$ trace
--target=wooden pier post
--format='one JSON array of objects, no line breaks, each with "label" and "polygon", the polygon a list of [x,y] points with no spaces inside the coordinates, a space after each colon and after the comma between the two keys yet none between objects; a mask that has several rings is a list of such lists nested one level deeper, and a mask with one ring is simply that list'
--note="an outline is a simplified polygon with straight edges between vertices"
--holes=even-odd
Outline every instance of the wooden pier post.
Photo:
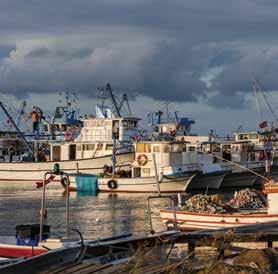
[{"label": "wooden pier post", "polygon": [[195,241],[189,240],[188,243],[188,258],[190,259],[194,259],[195,255]]}]

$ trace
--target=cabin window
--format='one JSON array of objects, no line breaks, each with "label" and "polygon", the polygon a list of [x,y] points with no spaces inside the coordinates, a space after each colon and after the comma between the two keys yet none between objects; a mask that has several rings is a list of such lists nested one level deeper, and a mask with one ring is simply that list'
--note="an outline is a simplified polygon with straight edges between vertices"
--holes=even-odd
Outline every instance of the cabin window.
[{"label": "cabin window", "polygon": [[94,150],[95,145],[93,144],[88,144],[87,147],[88,150]]},{"label": "cabin window", "polygon": [[77,152],[78,151],[82,151],[82,145],[81,147],[80,145],[76,147]]},{"label": "cabin window", "polygon": [[96,149],[98,150],[102,150],[103,148],[103,144],[97,144]]},{"label": "cabin window", "polygon": [[160,146],[156,146],[158,145],[154,146],[153,147],[153,152],[160,152]]},{"label": "cabin window", "polygon": [[258,134],[249,134],[249,139],[257,139],[258,138]]},{"label": "cabin window", "polygon": [[151,145],[149,144],[136,144],[136,152],[141,153],[151,153]]},{"label": "cabin window", "polygon": [[186,144],[183,144],[182,147],[182,151],[185,152],[187,151],[186,146]]},{"label": "cabin window", "polygon": [[113,145],[111,144],[106,144],[106,150],[112,151],[113,149]]},{"label": "cabin window", "polygon": [[83,145],[83,150],[94,150],[94,146],[95,148],[94,144],[85,144],[87,145]]},{"label": "cabin window", "polygon": [[189,151],[195,151],[195,147],[191,146],[189,147]]},{"label": "cabin window", "polygon": [[132,128],[137,127],[137,122],[135,121],[129,121],[129,128]]},{"label": "cabin window", "polygon": [[220,152],[220,146],[218,145],[214,145],[212,151],[215,152]]},{"label": "cabin window", "polygon": [[172,144],[172,152],[180,152],[181,150],[180,145],[178,144]]},{"label": "cabin window", "polygon": [[124,127],[128,127],[128,122],[126,121],[122,121],[123,128]]},{"label": "cabin window", "polygon": [[170,152],[170,145],[164,145],[164,152],[166,153]]},{"label": "cabin window", "polygon": [[66,131],[67,129],[67,125],[61,125],[61,129],[62,131]]},{"label": "cabin window", "polygon": [[106,120],[105,125],[111,127],[112,126],[112,122],[111,121],[107,121]]},{"label": "cabin window", "polygon": [[144,174],[150,174],[150,168],[143,168],[142,171]]},{"label": "cabin window", "polygon": [[255,162],[256,159],[255,154],[256,153],[250,153],[250,160],[251,162]]}]

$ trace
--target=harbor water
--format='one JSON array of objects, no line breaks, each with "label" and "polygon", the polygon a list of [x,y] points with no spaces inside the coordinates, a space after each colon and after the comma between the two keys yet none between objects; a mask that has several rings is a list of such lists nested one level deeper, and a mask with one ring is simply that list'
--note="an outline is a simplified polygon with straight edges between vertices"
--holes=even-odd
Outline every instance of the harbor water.
[{"label": "harbor water", "polygon": [[[100,193],[96,196],[80,193],[70,192],[70,228],[78,229],[82,233],[85,238],[95,238],[127,233],[147,233],[151,230],[148,223],[147,204],[147,198],[151,194],[142,194],[120,193],[118,194]],[[26,182],[22,183],[0,182],[0,218],[1,222],[0,229],[0,236],[13,236],[15,233],[15,225],[24,224],[39,223],[42,190],[36,188],[35,184]],[[60,236],[65,236],[65,227],[66,197],[60,185],[57,182],[57,187],[49,186],[46,192],[47,223],[51,226],[51,234],[53,237]],[[152,200],[153,219],[155,229],[160,231],[165,229],[159,219],[159,209],[169,205],[169,200]],[[71,236],[77,236],[73,231]]]}]

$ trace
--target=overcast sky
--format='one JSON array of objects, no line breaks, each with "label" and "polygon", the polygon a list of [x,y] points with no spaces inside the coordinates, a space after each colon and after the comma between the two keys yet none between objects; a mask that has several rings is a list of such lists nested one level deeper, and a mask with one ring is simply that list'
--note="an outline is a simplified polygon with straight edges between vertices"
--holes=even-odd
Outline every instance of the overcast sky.
[{"label": "overcast sky", "polygon": [[[89,112],[93,109],[97,87],[109,81],[117,93],[127,92],[132,99],[130,103],[135,113],[145,119],[147,112],[162,107],[165,101],[171,102],[170,107],[196,119],[196,126],[194,132],[207,133],[209,129],[214,128],[221,134],[234,132],[240,124],[246,129],[256,129],[258,118],[252,90],[252,77],[256,76],[268,91],[276,91],[278,84],[278,45],[277,40],[278,18],[278,0],[185,0],[156,0],[58,0],[54,1],[24,0],[0,0],[0,90],[2,95],[11,98],[10,103],[17,104],[20,100],[27,99],[30,105],[37,103],[48,111],[54,109],[59,92],[67,89],[78,94],[80,105],[84,112]],[[273,100],[275,103],[275,92],[272,92]]]}]

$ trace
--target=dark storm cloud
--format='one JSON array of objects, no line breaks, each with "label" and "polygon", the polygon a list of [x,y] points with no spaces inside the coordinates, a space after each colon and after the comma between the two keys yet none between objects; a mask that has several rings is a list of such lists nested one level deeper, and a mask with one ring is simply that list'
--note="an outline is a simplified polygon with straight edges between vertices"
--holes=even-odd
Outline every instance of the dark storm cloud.
[{"label": "dark storm cloud", "polygon": [[36,49],[35,49],[29,52],[26,56],[27,57],[42,57],[46,56],[51,52],[46,48],[38,48]]},{"label": "dark storm cloud", "polygon": [[[183,1],[179,0],[166,1],[128,0],[79,0],[42,1],[28,0],[1,0],[0,7],[0,88],[18,95],[27,94],[31,92],[56,92],[63,89],[71,89],[83,96],[94,96],[96,87],[108,81],[117,89],[130,91],[162,100],[185,102],[203,100],[216,107],[228,106],[235,109],[246,103],[246,95],[252,91],[252,75],[257,76],[271,89],[277,89],[278,83],[276,75],[278,55],[276,48],[277,17],[278,5],[275,1],[245,0],[236,0],[232,1],[214,0],[207,2],[200,0]],[[1,43],[16,44],[13,48],[2,49]]]}]

